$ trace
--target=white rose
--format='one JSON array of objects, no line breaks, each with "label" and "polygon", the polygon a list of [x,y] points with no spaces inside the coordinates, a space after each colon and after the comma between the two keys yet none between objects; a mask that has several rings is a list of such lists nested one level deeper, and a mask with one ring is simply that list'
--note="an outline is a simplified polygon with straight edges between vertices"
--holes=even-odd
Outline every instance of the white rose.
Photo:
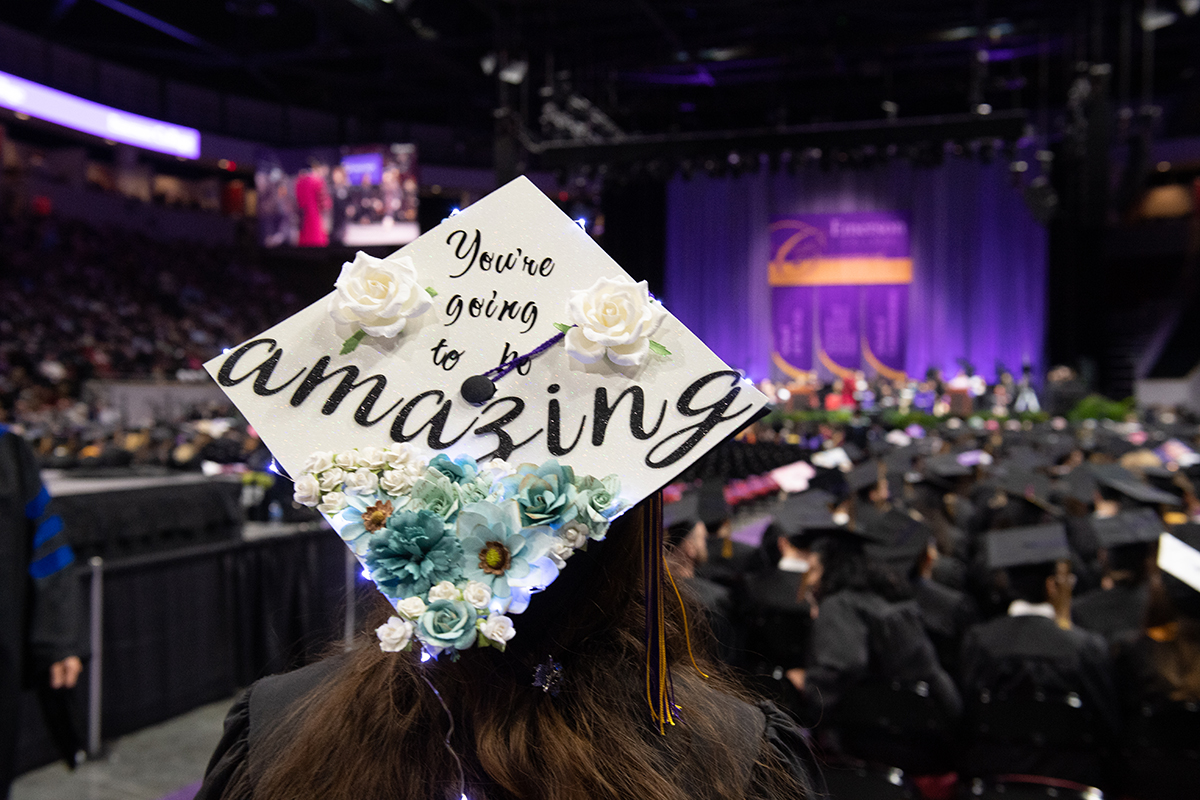
[{"label": "white rose", "polygon": [[321,501],[321,490],[317,478],[310,474],[303,474],[296,481],[294,485],[294,499],[297,503],[310,507],[316,507]]},{"label": "white rose", "polygon": [[386,469],[379,478],[379,485],[385,493],[395,496],[406,494],[410,491],[418,475],[404,468],[396,468],[394,469]]},{"label": "white rose", "polygon": [[492,593],[489,587],[479,582],[473,581],[469,581],[463,591],[463,599],[468,603],[478,609],[483,609],[487,607],[491,600]]},{"label": "white rose", "polygon": [[426,605],[419,596],[411,596],[402,600],[396,604],[397,611],[404,617],[411,620],[416,620],[426,609]]},{"label": "white rose", "polygon": [[432,299],[424,288],[420,286],[416,270],[411,258],[407,256],[378,259],[359,251],[353,262],[344,263],[329,304],[329,313],[336,322],[361,328],[367,335],[388,338],[394,337],[404,329],[407,319],[422,314],[432,306]]},{"label": "white rose", "polygon": [[361,495],[373,494],[379,486],[379,479],[372,470],[365,468],[360,468],[345,476],[345,491],[352,494]]},{"label": "white rose", "polygon": [[335,455],[333,459],[335,465],[343,469],[350,470],[356,468],[356,451],[347,451]]},{"label": "white rose", "polygon": [[650,336],[656,332],[666,318],[666,312],[662,305],[651,298],[645,281],[635,283],[628,279],[616,280],[601,277],[589,289],[572,291],[567,306],[568,322],[574,325],[566,334],[565,345],[568,354],[582,363],[594,363],[606,355],[615,365],[636,366],[643,363],[649,352]]},{"label": "white rose", "polygon": [[345,495],[341,492],[335,491],[324,494],[319,505],[317,506],[318,510],[327,515],[332,517],[338,514],[347,507],[347,501]]},{"label": "white rose", "polygon": [[412,622],[393,615],[387,622],[376,629],[376,634],[380,641],[380,648],[385,652],[399,652],[405,650],[408,646],[416,629]]},{"label": "white rose", "polygon": [[515,636],[515,630],[512,620],[507,616],[492,614],[482,623],[481,632],[485,638],[494,643],[503,651],[507,642]]},{"label": "white rose", "polygon": [[450,581],[442,581],[432,587],[428,593],[428,599],[432,602],[439,600],[459,600],[461,596],[459,590]]},{"label": "white rose", "polygon": [[332,467],[321,473],[319,478],[319,482],[322,492],[327,492],[340,491],[343,483],[346,477],[346,473],[340,468]]},{"label": "white rose", "polygon": [[571,547],[575,549],[582,548],[587,542],[589,538],[590,530],[586,524],[577,521],[573,521],[563,526],[559,531],[559,536]]},{"label": "white rose", "polygon": [[494,480],[505,478],[516,474],[516,468],[504,460],[497,458],[493,458],[485,465],[484,469],[492,475]]},{"label": "white rose", "polygon": [[326,451],[316,451],[307,458],[302,468],[302,472],[317,474],[329,469],[333,466],[333,453]]},{"label": "white rose", "polygon": [[356,466],[368,468],[374,470],[378,470],[383,468],[385,464],[385,457],[384,450],[380,448],[368,446],[356,451]]},{"label": "white rose", "polygon": [[426,465],[420,460],[411,446],[404,443],[394,443],[383,449],[383,456],[386,466],[395,469],[405,468],[418,473],[423,473]]},{"label": "white rose", "polygon": [[574,548],[562,539],[554,538],[551,542],[549,550],[547,554],[557,569],[562,570],[566,565],[566,561],[574,552]]}]

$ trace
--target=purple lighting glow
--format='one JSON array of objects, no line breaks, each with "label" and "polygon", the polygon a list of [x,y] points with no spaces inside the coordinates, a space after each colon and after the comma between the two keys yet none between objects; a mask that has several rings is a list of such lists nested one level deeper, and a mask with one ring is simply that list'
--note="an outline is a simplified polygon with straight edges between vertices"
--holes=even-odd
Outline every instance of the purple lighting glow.
[{"label": "purple lighting glow", "polygon": [[197,130],[130,113],[74,96],[0,71],[0,106],[11,110],[110,140],[154,151],[189,159],[197,159],[200,154],[200,134]]}]

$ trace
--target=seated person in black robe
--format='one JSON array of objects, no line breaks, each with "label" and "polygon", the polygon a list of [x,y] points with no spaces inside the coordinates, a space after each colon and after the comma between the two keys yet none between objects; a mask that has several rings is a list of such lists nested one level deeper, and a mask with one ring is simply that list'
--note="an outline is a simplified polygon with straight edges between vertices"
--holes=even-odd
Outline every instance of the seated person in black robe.
[{"label": "seated person in black robe", "polygon": [[733,621],[736,613],[732,592],[727,588],[698,575],[696,570],[708,560],[707,541],[704,524],[690,519],[673,523],[666,531],[665,541],[666,549],[665,553],[675,583],[681,592],[687,591],[702,609],[715,641],[715,654],[724,663],[732,665],[740,651],[739,632]]},{"label": "seated person in black robe", "polygon": [[1171,533],[1177,541],[1160,543],[1159,572],[1150,582],[1150,596],[1144,630],[1117,648],[1116,675],[1126,722],[1121,737],[1122,795],[1147,800],[1182,800],[1196,797],[1200,779],[1200,641],[1200,527],[1189,523]]},{"label": "seated person in black robe", "polygon": [[746,573],[754,566],[757,553],[756,547],[732,539],[733,525],[730,509],[725,498],[722,481],[710,480],[702,485],[696,494],[697,506],[696,512],[700,521],[704,523],[708,537],[708,561],[698,570],[701,576],[739,592]]},{"label": "seated person in black robe", "polygon": [[1061,523],[991,532],[987,539],[987,564],[994,569],[1003,569],[1011,601],[1007,614],[969,629],[962,650],[963,689],[971,740],[960,773],[972,777],[991,777],[1017,774],[1049,777],[1094,787],[1107,785],[1105,759],[1116,732],[1118,715],[1108,646],[1100,635],[1070,627],[1070,552]]},{"label": "seated person in black robe", "polygon": [[1146,610],[1148,591],[1147,579],[1153,556],[1153,546],[1165,528],[1162,521],[1152,509],[1142,509],[1091,522],[1101,545],[1100,556],[1104,577],[1101,587],[1082,595],[1072,603],[1072,619],[1079,627],[1099,633],[1111,643],[1121,637],[1128,637],[1141,629]]},{"label": "seated person in black robe", "polygon": [[903,579],[867,557],[862,546],[867,536],[843,528],[818,532],[809,578],[819,605],[813,625],[811,654],[802,685],[808,723],[822,722],[818,731],[829,749],[848,757],[927,774],[950,771],[953,733],[962,710],[960,696],[948,673],[941,667],[923,625],[920,609]]}]

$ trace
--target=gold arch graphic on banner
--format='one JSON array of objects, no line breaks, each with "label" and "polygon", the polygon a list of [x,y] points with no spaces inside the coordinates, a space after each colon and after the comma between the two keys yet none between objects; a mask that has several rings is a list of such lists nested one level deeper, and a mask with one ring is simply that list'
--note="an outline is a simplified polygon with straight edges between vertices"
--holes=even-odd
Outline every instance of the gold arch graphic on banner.
[{"label": "gold arch graphic on banner", "polygon": [[812,376],[813,372],[808,370],[804,370],[796,367],[785,360],[778,351],[772,351],[772,360],[776,367],[791,378],[795,380],[806,380]]},{"label": "gold arch graphic on banner", "polygon": [[822,347],[818,347],[818,357],[822,364],[833,374],[845,380],[855,380],[855,371],[840,365],[833,361]]},{"label": "gold arch graphic on banner", "polygon": [[907,372],[893,369],[882,363],[875,355],[869,345],[867,338],[863,336],[861,341],[862,353],[869,366],[874,369],[877,373],[894,382],[907,382]]}]

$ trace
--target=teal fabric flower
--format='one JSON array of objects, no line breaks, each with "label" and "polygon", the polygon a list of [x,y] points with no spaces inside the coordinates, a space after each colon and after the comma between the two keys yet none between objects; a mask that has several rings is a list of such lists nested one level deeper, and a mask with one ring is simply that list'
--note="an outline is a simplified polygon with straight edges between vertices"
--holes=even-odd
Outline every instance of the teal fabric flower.
[{"label": "teal fabric flower", "polygon": [[457,485],[460,503],[463,508],[469,504],[489,500],[497,499],[499,493],[494,491],[494,483],[490,478],[481,475],[469,482]]},{"label": "teal fabric flower", "polygon": [[466,578],[487,585],[494,597],[507,598],[510,594],[510,581],[524,578],[530,574],[530,563],[546,555],[553,541],[544,531],[520,531],[513,502],[509,501],[499,505],[487,502],[475,503],[465,507],[458,516],[457,531],[464,553],[463,573]]},{"label": "teal fabric flower", "polygon": [[470,648],[477,640],[476,623],[478,616],[477,611],[468,602],[451,600],[437,600],[430,604],[417,621],[418,638],[426,645],[437,650],[461,650]]},{"label": "teal fabric flower", "polygon": [[354,497],[349,505],[338,517],[344,523],[338,530],[340,537],[359,555],[363,555],[371,534],[379,531],[385,526],[395,510],[392,500],[374,497]]},{"label": "teal fabric flower", "polygon": [[587,475],[579,479],[577,502],[580,510],[579,517],[588,524],[591,539],[602,539],[610,522],[621,511],[621,504],[618,497],[620,490],[620,479],[615,473],[600,479]]},{"label": "teal fabric flower", "polygon": [[505,496],[516,499],[520,512],[521,524],[526,527],[547,526],[555,529],[575,518],[579,510],[576,505],[577,490],[573,468],[561,465],[552,458],[539,467],[532,464],[523,464],[518,467],[516,474],[504,479]]},{"label": "teal fabric flower", "polygon": [[426,470],[425,474],[413,484],[407,508],[414,510],[426,510],[434,512],[449,523],[453,523],[460,507],[458,486],[443,472],[431,468]]},{"label": "teal fabric flower", "polygon": [[435,584],[442,581],[456,582],[462,578],[463,549],[457,538],[447,530],[443,519],[436,513],[427,510],[415,511],[403,510],[393,514],[384,527],[370,537],[364,559],[372,579],[384,595],[398,599],[424,594]]},{"label": "teal fabric flower", "polygon": [[439,454],[430,461],[428,467],[442,473],[458,484],[465,484],[474,480],[478,473],[478,468],[475,461],[468,456],[460,456],[453,460],[444,454]]}]

